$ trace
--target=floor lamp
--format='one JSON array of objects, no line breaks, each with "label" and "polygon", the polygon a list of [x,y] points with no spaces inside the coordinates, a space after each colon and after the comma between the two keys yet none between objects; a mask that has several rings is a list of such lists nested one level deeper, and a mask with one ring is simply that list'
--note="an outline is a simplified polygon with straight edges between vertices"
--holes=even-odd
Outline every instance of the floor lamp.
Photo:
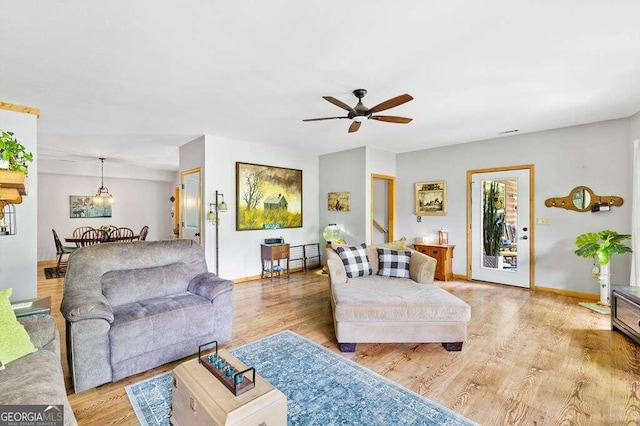
[{"label": "floor lamp", "polygon": [[215,273],[219,276],[219,212],[225,212],[229,209],[224,199],[224,195],[215,190],[215,203],[210,203],[210,210],[207,216],[207,220],[215,224]]}]

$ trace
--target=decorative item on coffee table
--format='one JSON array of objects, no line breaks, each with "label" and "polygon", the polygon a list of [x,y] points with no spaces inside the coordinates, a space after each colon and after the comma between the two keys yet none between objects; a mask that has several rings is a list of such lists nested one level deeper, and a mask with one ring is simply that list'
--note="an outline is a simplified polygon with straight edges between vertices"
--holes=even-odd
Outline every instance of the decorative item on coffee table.
[{"label": "decorative item on coffee table", "polygon": [[[218,351],[216,343],[216,353],[204,357],[199,353],[198,359],[192,359],[177,366],[173,372],[174,379],[173,384],[171,414],[170,422],[173,426],[208,425],[252,425],[267,424],[271,426],[285,426],[287,422],[287,399],[284,394],[246,365],[225,350]],[[252,370],[252,378],[244,376]]]},{"label": "decorative item on coffee table", "polygon": [[[213,341],[199,346],[198,357],[199,361],[205,368],[236,396],[240,395],[249,390],[255,388],[255,368],[251,367],[240,371],[218,353],[218,341]],[[207,356],[201,356],[202,347],[215,344],[215,353]],[[252,372],[252,379],[245,377],[245,373]]]}]

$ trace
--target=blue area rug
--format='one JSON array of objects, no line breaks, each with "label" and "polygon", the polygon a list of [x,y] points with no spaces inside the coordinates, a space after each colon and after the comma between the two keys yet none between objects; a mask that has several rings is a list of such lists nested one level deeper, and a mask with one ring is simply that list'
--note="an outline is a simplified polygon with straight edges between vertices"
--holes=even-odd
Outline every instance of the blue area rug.
[{"label": "blue area rug", "polygon": [[[290,331],[285,331],[231,350],[232,354],[249,366],[254,366],[259,374],[284,393],[288,401],[288,425],[473,425],[474,423],[456,413],[425,398],[313,342]],[[125,388],[141,425],[168,425],[172,394],[172,373],[166,373]]]}]

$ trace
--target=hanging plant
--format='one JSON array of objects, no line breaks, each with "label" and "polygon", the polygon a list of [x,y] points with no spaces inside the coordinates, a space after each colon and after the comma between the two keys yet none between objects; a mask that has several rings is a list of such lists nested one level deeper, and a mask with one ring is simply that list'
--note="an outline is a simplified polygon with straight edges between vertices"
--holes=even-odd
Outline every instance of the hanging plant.
[{"label": "hanging plant", "polygon": [[13,132],[8,132],[0,129],[0,159],[8,163],[8,169],[12,171],[18,171],[28,175],[28,166],[33,160],[33,154],[27,150],[25,146],[16,139]]}]

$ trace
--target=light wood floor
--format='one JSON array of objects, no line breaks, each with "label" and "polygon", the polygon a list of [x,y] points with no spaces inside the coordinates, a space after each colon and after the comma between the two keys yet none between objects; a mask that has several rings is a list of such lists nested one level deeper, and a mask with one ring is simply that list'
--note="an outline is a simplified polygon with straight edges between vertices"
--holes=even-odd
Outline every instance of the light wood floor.
[{"label": "light wood floor", "polygon": [[[359,344],[356,352],[344,356],[482,425],[520,424],[525,425],[640,425],[640,347],[619,333],[610,331],[610,316],[595,313],[579,306],[575,298],[499,285],[455,281],[437,283],[471,305],[472,318],[468,328],[468,339],[461,352],[447,352],[440,344]],[[335,340],[328,294],[328,279],[317,271],[293,274],[291,279],[253,281],[235,285],[234,340],[222,347],[234,347],[288,328],[340,354]],[[71,405],[81,425],[138,424],[124,389],[124,386],[172,369],[178,362],[76,395],[71,390],[64,346],[64,322],[59,312],[63,279],[45,280],[42,265],[39,266],[38,296],[52,296],[52,310],[61,332],[63,365]]]}]

